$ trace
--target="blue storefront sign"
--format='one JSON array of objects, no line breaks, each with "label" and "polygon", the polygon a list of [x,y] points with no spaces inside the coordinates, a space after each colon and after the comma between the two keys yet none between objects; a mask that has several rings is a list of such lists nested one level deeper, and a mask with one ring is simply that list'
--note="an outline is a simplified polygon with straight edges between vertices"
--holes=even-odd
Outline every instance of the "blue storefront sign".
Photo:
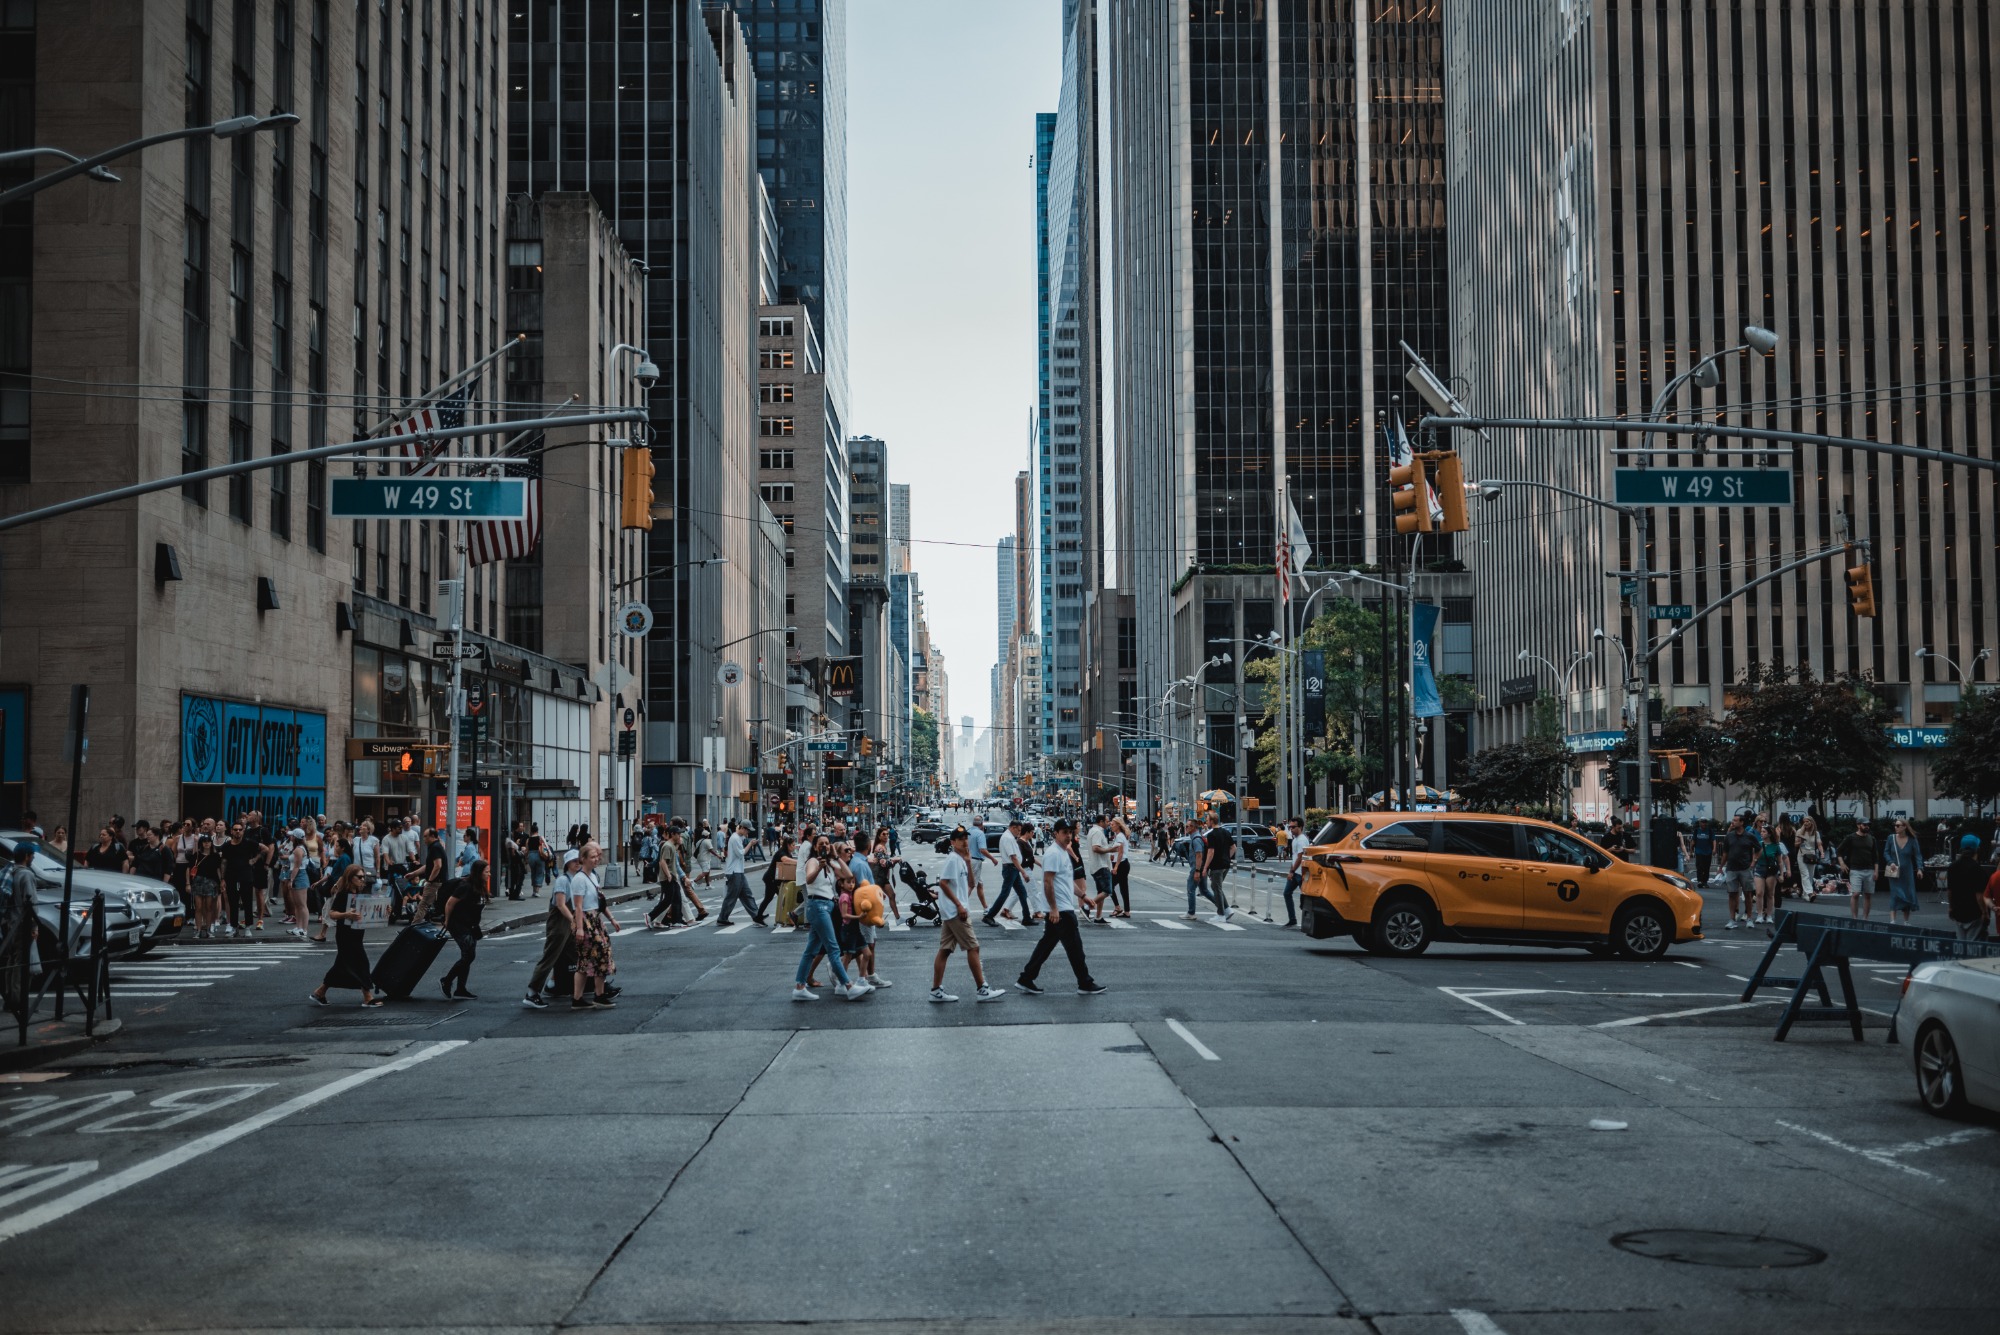
[{"label": "blue storefront sign", "polygon": [[326,715],[318,712],[188,695],[183,696],[181,759],[182,783],[223,785],[227,820],[253,809],[264,812],[267,823],[289,825],[325,810],[326,785]]},{"label": "blue storefront sign", "polygon": [[1565,740],[1568,749],[1573,753],[1582,755],[1603,754],[1613,751],[1624,739],[1626,734],[1621,730],[1609,730],[1566,735]]},{"label": "blue storefront sign", "polygon": [[1938,749],[1949,745],[1950,728],[1946,727],[1895,726],[1888,729],[1893,746],[1900,749]]}]

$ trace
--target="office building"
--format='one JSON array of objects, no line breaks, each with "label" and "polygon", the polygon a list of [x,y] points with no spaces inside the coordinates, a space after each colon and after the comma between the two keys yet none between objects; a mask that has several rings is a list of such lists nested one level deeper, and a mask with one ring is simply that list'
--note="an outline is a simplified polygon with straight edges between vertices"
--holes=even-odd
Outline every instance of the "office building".
[{"label": "office building", "polygon": [[[1992,17],[1984,7],[1940,0],[1813,7],[1758,0],[1725,9],[1619,1],[1532,9],[1447,0],[1443,21],[1448,69],[1454,365],[1475,412],[1519,416],[1641,417],[1673,379],[1718,352],[1719,385],[1676,392],[1675,414],[1990,456],[1995,446],[1991,395],[1969,389],[2000,366],[2000,246],[1991,227],[2000,163],[1996,158]],[[1794,506],[1654,510],[1651,603],[1705,605],[1770,568],[1857,537],[1872,542],[1878,618],[1852,615],[1838,558],[1777,579],[1690,630],[1660,659],[1655,681],[1664,706],[1723,712],[1750,667],[1769,662],[1871,674],[1897,709],[1905,772],[1889,808],[1939,816],[1958,808],[1931,795],[1923,751],[1940,741],[1964,679],[1996,679],[1979,655],[2000,641],[1993,489],[1989,474],[1811,444],[1756,460],[1793,473]],[[1482,738],[1496,742],[1521,733],[1535,692],[1560,692],[1575,746],[1600,753],[1621,729],[1620,661],[1605,647],[1562,686],[1546,668],[1516,662],[1523,651],[1566,666],[1600,626],[1614,636],[1660,632],[1660,623],[1632,627],[1609,570],[1633,567],[1635,532],[1620,518],[1553,498],[1512,494],[1480,511],[1473,533]],[[1601,497],[1612,488],[1611,441],[1575,436],[1498,432],[1462,445],[1480,476],[1535,477]],[[1753,323],[1782,336],[1774,355],[1735,353]],[[1577,795],[1585,814],[1610,814],[1594,763]],[[1723,815],[1724,793],[1702,788],[1687,815]],[[1686,446],[1656,463],[1743,463],[1742,456],[1695,455]]]},{"label": "office building", "polygon": [[785,582],[788,658],[811,665],[846,653],[848,553],[847,459],[826,398],[822,350],[811,315],[801,304],[760,307],[757,330],[757,476],[760,496],[788,533],[789,551]]},{"label": "office building", "polygon": [[[1240,645],[1278,625],[1274,554],[1286,498],[1301,516],[1320,568],[1407,560],[1407,542],[1385,542],[1381,417],[1420,415],[1413,395],[1402,402],[1403,341],[1447,374],[1441,44],[1436,6],[1374,6],[1354,22],[1350,9],[1218,0],[1195,7],[1114,4],[1108,20],[1110,261],[1115,266],[1113,391],[1121,585],[1134,593],[1140,700],[1153,703],[1215,653],[1230,652],[1232,664],[1207,671],[1193,702],[1148,717],[1185,743],[1148,768],[1142,799],[1225,785],[1263,710],[1261,692],[1243,685]],[[1271,785],[1246,781],[1247,791],[1270,802]]]},{"label": "office building", "polygon": [[715,818],[734,812],[736,778],[778,731],[775,717],[758,725],[767,734],[753,740],[750,720],[762,714],[746,689],[718,686],[720,666],[774,656],[786,622],[756,626],[764,515],[758,492],[757,307],[762,291],[761,205],[754,164],[756,91],[749,52],[733,12],[694,0],[526,0],[509,8],[508,179],[514,193],[584,190],[595,197],[647,274],[645,339],[663,375],[651,398],[660,518],[648,538],[647,569],[668,571],[646,585],[655,623],[646,654],[641,796],[677,814]]},{"label": "office building", "polygon": [[883,570],[888,559],[888,463],[886,442],[863,435],[848,442],[851,505],[852,571],[848,588],[849,621],[848,654],[858,661],[858,693],[848,701],[848,715],[842,724],[874,740],[874,768],[886,768],[901,762],[893,744],[896,729],[892,719],[895,660],[889,641],[889,586]]},{"label": "office building", "polygon": [[889,536],[889,568],[891,572],[906,572],[911,569],[910,488],[908,484],[890,483]]}]

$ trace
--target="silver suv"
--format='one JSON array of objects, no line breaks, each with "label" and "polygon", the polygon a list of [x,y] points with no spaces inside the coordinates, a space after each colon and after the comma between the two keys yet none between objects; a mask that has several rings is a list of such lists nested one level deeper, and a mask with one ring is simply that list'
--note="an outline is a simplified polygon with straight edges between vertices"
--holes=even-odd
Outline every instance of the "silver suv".
[{"label": "silver suv", "polygon": [[[77,868],[73,869],[69,929],[73,953],[86,956],[90,950],[89,912],[94,893],[102,889],[105,903],[104,927],[107,951],[115,957],[139,953],[157,943],[158,935],[148,941],[148,926],[156,933],[178,934],[182,917],[178,895],[167,885],[120,874]],[[43,962],[55,958],[57,922],[61,916],[64,864],[38,847],[28,866],[36,881],[35,909],[42,930],[36,947]],[[34,838],[20,831],[0,831],[0,853],[10,865],[16,843]]]}]

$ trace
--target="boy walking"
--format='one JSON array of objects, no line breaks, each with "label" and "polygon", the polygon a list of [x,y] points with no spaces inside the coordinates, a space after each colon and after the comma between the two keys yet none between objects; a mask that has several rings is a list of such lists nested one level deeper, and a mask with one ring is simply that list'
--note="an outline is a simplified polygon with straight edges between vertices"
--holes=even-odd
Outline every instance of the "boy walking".
[{"label": "boy walking", "polygon": [[960,998],[945,991],[943,985],[946,963],[954,948],[962,947],[977,988],[976,1000],[982,1003],[1003,1000],[1006,993],[987,985],[984,979],[979,946],[969,921],[971,901],[968,833],[962,825],[953,832],[951,842],[953,851],[946,857],[939,880],[940,943],[934,962],[931,1001],[935,1003],[955,1002]]}]

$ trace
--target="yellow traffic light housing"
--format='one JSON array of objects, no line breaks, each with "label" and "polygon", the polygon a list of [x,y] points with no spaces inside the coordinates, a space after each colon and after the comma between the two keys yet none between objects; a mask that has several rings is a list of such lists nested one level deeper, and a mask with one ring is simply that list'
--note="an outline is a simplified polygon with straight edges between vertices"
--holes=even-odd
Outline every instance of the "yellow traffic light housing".
[{"label": "yellow traffic light housing", "polygon": [[1447,533],[1467,532],[1469,528],[1469,516],[1467,506],[1463,463],[1455,453],[1445,452],[1434,455],[1433,478],[1442,515],[1439,531]]},{"label": "yellow traffic light housing", "polygon": [[1395,531],[1400,534],[1428,533],[1433,531],[1428,499],[1429,488],[1423,457],[1414,455],[1409,462],[1391,469],[1390,480],[1395,489],[1391,494]]},{"label": "yellow traffic light housing", "polygon": [[651,530],[653,523],[651,511],[653,504],[652,480],[655,470],[650,448],[643,446],[632,446],[623,450],[621,457],[621,498],[620,502],[621,528]]},{"label": "yellow traffic light housing", "polygon": [[860,753],[863,758],[871,757],[873,753],[873,738],[865,735],[860,740]]},{"label": "yellow traffic light housing", "polygon": [[1859,617],[1875,617],[1877,613],[1872,568],[1865,562],[1848,568],[1845,573],[1851,610]]}]

